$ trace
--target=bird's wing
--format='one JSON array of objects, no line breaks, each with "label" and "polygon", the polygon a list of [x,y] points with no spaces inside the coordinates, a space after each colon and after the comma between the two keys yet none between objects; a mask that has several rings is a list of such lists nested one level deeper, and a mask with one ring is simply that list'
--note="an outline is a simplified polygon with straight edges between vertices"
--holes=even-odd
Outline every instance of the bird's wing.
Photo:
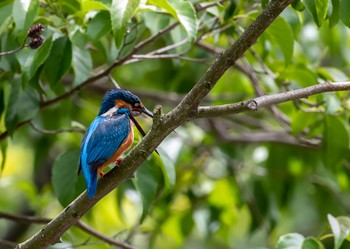
[{"label": "bird's wing", "polygon": [[115,153],[122,143],[127,137],[130,131],[130,123],[129,119],[126,114],[121,115],[106,117],[99,116],[93,121],[88,130],[86,137],[84,137],[82,144],[82,155],[84,152],[86,156],[81,158],[86,158],[86,162],[90,167],[91,170],[94,170],[108,160]]}]

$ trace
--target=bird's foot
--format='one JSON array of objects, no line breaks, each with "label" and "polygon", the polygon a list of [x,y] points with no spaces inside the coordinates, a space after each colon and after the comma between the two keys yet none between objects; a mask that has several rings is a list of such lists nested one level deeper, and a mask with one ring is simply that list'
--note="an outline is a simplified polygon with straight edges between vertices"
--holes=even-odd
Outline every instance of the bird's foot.
[{"label": "bird's foot", "polygon": [[116,162],[116,166],[118,166],[119,168],[119,166],[123,160],[122,158],[117,158],[115,164]]},{"label": "bird's foot", "polygon": [[101,168],[98,168],[98,175],[99,175],[101,179],[103,179],[105,175],[105,172],[104,174]]}]

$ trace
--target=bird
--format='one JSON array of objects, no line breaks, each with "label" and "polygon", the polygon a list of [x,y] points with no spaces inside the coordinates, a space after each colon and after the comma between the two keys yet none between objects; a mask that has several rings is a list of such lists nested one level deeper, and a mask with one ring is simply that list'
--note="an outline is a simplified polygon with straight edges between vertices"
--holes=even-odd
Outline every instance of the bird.
[{"label": "bird", "polygon": [[87,185],[88,198],[91,199],[95,196],[97,186],[98,176],[104,178],[103,168],[113,163],[118,166],[122,160],[120,156],[132,145],[134,138],[133,126],[134,124],[143,136],[145,133],[137,122],[134,117],[144,114],[153,119],[153,114],[143,105],[139,97],[127,90],[121,89],[114,89],[109,91],[104,95],[100,109],[97,116],[91,123],[83,137],[80,148],[80,158],[78,174],[83,173]]}]

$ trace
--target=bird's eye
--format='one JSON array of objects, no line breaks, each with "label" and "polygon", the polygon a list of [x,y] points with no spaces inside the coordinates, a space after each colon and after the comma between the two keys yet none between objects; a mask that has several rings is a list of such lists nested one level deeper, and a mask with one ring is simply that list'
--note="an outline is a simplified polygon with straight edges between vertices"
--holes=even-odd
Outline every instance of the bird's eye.
[{"label": "bird's eye", "polygon": [[135,102],[134,107],[139,107],[140,105],[140,103],[136,103]]}]

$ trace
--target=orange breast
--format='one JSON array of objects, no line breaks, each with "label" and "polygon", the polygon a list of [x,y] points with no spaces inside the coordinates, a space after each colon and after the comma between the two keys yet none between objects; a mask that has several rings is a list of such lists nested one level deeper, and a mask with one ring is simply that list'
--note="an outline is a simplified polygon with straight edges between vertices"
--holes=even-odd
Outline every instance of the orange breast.
[{"label": "orange breast", "polygon": [[130,131],[128,136],[123,142],[117,150],[113,155],[112,157],[99,167],[99,170],[101,170],[105,167],[112,163],[113,163],[128,149],[129,149],[132,144],[134,140],[134,137],[133,124],[130,119]]}]

